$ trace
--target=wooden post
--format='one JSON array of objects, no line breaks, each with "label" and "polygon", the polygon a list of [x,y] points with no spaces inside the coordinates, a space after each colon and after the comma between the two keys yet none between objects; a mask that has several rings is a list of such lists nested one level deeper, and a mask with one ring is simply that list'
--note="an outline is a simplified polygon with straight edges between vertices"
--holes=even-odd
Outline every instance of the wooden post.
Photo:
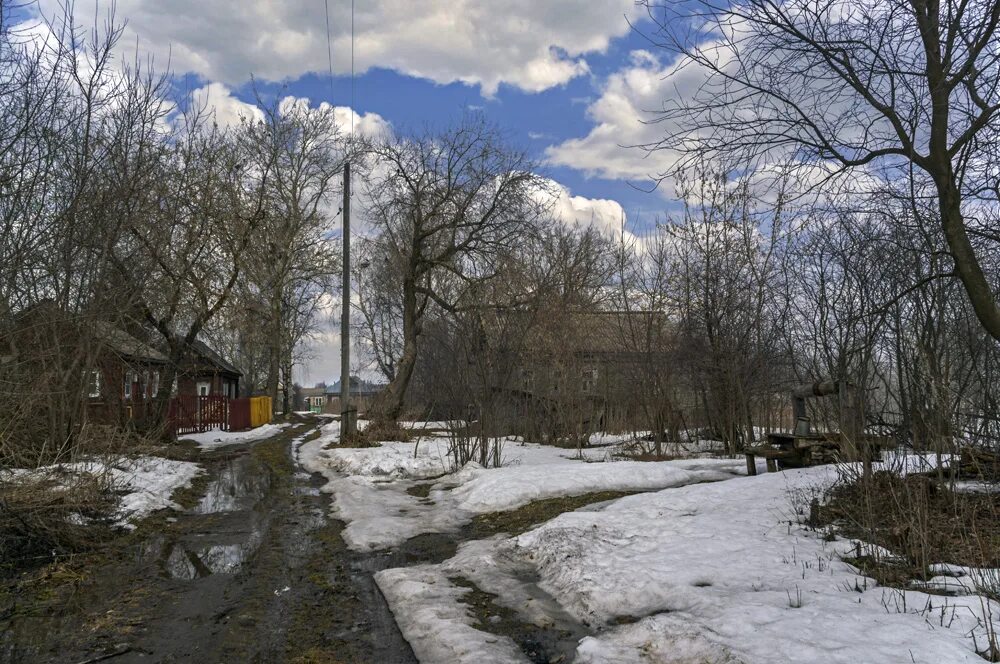
[{"label": "wooden post", "polygon": [[341,390],[340,394],[341,406],[341,436],[354,434],[355,424],[350,404],[350,293],[351,286],[350,273],[350,191],[351,179],[349,162],[345,162],[344,169],[343,193],[343,292],[341,330]]}]

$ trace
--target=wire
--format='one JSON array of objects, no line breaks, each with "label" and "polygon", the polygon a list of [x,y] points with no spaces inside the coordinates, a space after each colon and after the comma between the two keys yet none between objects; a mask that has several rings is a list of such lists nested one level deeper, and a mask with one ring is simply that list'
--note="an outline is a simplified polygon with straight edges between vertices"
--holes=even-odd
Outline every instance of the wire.
[{"label": "wire", "polygon": [[324,0],[326,23],[326,33],[328,57],[329,82],[331,91],[331,104],[333,103],[334,97],[334,85],[333,80],[334,74],[333,69],[332,50],[332,46],[330,28],[329,5],[328,0]]},{"label": "wire", "polygon": [[353,139],[354,133],[354,115],[356,111],[355,102],[355,0],[351,0],[351,112],[351,136]]}]

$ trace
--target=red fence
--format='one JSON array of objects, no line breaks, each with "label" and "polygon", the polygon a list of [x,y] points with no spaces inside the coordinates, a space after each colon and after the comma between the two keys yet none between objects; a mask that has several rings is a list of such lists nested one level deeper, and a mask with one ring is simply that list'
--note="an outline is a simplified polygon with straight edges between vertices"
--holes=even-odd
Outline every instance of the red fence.
[{"label": "red fence", "polygon": [[251,409],[250,398],[239,398],[230,400],[229,405],[229,429],[235,431],[245,430],[251,428]]},{"label": "red fence", "polygon": [[205,396],[179,395],[171,399],[168,416],[171,428],[178,434],[201,432],[217,428],[224,430],[230,430],[230,400],[223,396]]}]

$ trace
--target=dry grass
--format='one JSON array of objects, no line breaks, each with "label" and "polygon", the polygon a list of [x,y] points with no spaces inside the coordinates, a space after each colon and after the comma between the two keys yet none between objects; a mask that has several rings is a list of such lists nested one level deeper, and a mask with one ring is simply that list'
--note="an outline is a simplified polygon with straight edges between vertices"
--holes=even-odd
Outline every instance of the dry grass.
[{"label": "dry grass", "polygon": [[820,506],[816,525],[837,527],[841,533],[859,541],[855,556],[846,559],[865,575],[890,588],[908,588],[915,582],[926,581],[936,575],[929,566],[940,563],[947,563],[986,571],[971,577],[975,594],[979,595],[984,614],[980,619],[981,634],[971,633],[976,652],[987,661],[1000,662],[1000,638],[995,617],[992,613],[990,600],[1000,601],[1000,575],[992,571],[1000,566],[1000,494],[993,492],[958,492],[947,481],[924,475],[905,475],[898,472],[881,471],[868,478],[850,475],[831,489],[824,505]]},{"label": "dry grass", "polygon": [[[1000,567],[1000,494],[959,492],[932,478],[918,475],[903,476],[889,472],[878,472],[867,483],[862,480],[839,483],[830,492],[828,501],[820,509],[821,523],[835,523],[845,535],[883,547],[900,557],[899,563],[907,567],[912,578],[925,578],[929,564],[948,563],[972,567]],[[892,574],[899,576],[898,568]]]},{"label": "dry grass", "polygon": [[117,500],[108,477],[85,474],[58,474],[52,472],[5,483],[0,488],[0,574],[27,567],[34,567],[62,556],[87,550],[109,539],[114,532],[106,520]]}]

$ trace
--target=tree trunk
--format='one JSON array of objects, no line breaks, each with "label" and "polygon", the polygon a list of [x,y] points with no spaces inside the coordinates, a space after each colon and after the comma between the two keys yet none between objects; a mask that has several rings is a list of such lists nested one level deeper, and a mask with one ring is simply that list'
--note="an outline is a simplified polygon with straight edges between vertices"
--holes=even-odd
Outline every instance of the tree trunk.
[{"label": "tree trunk", "polygon": [[168,345],[168,361],[165,367],[157,394],[153,397],[152,420],[155,429],[161,431],[164,439],[172,439],[175,433],[171,428],[168,420],[170,401],[173,396],[173,386],[178,374],[178,368],[184,357],[184,346],[180,340],[169,340]]},{"label": "tree trunk", "polygon": [[995,340],[1000,341],[1000,310],[991,287],[984,274],[969,238],[962,215],[960,196],[948,164],[949,175],[936,178],[942,226],[949,248],[954,260],[956,271],[967,293],[975,313],[984,328]]},{"label": "tree trunk", "polygon": [[290,393],[292,382],[292,363],[289,351],[286,355],[283,365],[282,374],[282,413],[286,416],[291,412]]},{"label": "tree trunk", "polygon": [[417,338],[419,330],[418,326],[416,300],[416,286],[412,279],[405,279],[403,286],[403,348],[394,377],[380,395],[374,411],[375,418],[381,422],[394,423],[401,417],[404,404],[405,394],[412,375],[417,357]]}]

